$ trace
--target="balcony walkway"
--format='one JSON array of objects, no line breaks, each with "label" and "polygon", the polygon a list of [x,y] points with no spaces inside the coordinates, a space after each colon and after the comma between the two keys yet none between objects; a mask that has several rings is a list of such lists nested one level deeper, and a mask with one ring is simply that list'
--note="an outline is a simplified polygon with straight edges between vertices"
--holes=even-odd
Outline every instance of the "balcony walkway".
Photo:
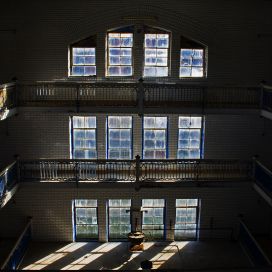
[{"label": "balcony walkway", "polygon": [[15,83],[5,84],[0,86],[0,115],[2,119],[9,117],[8,112],[15,114],[17,108],[35,108],[43,111],[48,108],[73,112],[86,112],[91,113],[104,112],[136,113],[134,114],[155,113],[188,113],[192,114],[223,113],[228,114],[251,113],[258,114],[260,110],[260,103],[262,95],[261,88],[257,86],[210,86],[202,84],[188,83],[165,81],[116,81],[104,80],[98,81],[74,81],[68,80],[58,81]]}]

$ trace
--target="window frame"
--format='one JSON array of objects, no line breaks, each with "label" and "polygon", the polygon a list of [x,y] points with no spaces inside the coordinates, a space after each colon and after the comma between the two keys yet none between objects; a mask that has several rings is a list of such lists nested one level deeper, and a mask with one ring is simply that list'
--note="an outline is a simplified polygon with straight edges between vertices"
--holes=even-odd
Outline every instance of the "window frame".
[{"label": "window frame", "polygon": [[[179,79],[203,79],[207,77],[206,72],[206,51],[204,47],[202,48],[197,46],[193,48],[183,47],[180,48],[179,56]],[[182,66],[181,63],[181,50],[202,50],[202,66],[192,66],[194,65],[186,66]],[[203,75],[201,76],[181,76],[181,75],[180,71],[182,67],[187,67],[191,68],[192,71],[193,67],[201,67],[203,70]]]},{"label": "window frame", "polygon": [[[134,42],[134,32],[130,32],[126,31],[124,32],[116,30],[117,31],[108,31],[106,34],[106,53],[105,72],[105,76],[108,78],[114,78],[123,77],[127,78],[135,76],[134,75]],[[131,65],[120,65],[122,64],[116,65],[110,65],[110,59],[109,48],[110,50],[109,41],[109,34],[131,34],[132,36],[132,47],[112,47],[115,48],[121,48],[119,49],[126,48],[131,48]],[[112,66],[118,67],[127,66],[131,66],[131,75],[109,75],[109,67]]]},{"label": "window frame", "polygon": [[[74,130],[94,130],[95,132],[95,149],[96,157],[94,158],[88,158],[88,160],[94,160],[98,159],[98,153],[97,144],[98,146],[97,139],[97,117],[95,116],[86,116],[72,115],[74,116],[70,116],[70,139],[71,137],[70,146],[71,146],[70,151],[70,158],[73,159],[81,159],[79,158],[75,158],[74,153],[75,153],[74,138]],[[93,117],[95,118],[96,126],[95,128],[74,128],[73,118],[75,117]],[[88,148],[83,148],[83,150],[88,150],[91,148],[87,149]]]},{"label": "window frame", "polygon": [[[131,160],[133,156],[133,117],[132,115],[128,116],[124,115],[108,115],[106,119],[106,159],[110,160],[116,160],[109,158],[109,154],[110,146],[109,148],[110,142],[109,134],[110,129],[122,130],[126,130],[129,129],[130,131],[130,138],[131,142],[130,147],[130,158],[124,159],[120,158],[116,159],[117,160]],[[131,128],[109,128],[109,117],[130,117],[131,119]]]},{"label": "window frame", "polygon": [[[166,200],[164,198],[156,199],[152,198],[148,198],[146,199],[142,199],[141,204],[141,209],[142,213],[141,220],[141,226],[143,234],[144,232],[144,225],[152,226],[161,225],[159,224],[144,224],[144,219],[145,209],[151,209],[159,208],[163,209],[163,227],[162,231],[163,231],[162,237],[158,239],[153,239],[156,240],[160,240],[158,241],[165,240],[166,236]],[[144,206],[143,203],[144,200],[163,200],[164,202],[164,206]],[[155,231],[153,230],[151,229],[151,231]]]},{"label": "window frame", "polygon": [[[150,78],[166,78],[170,76],[171,74],[171,57],[172,39],[172,35],[170,31],[167,31],[156,28],[152,28],[152,30],[149,30],[144,33],[143,46],[143,62],[142,77],[147,79]],[[169,36],[168,45],[169,43],[168,49],[167,47],[168,52],[167,61],[167,66],[146,66],[145,63],[145,54],[146,50],[145,43],[145,35],[147,34],[151,34],[155,35],[162,34],[168,34]],[[144,72],[145,71],[145,67],[167,67],[168,69],[167,75],[165,76],[146,76]],[[157,50],[158,48],[159,47],[154,48]],[[165,49],[164,47],[163,49]]]},{"label": "window frame", "polygon": [[[145,147],[145,142],[144,144],[145,139],[144,132],[145,134],[144,122],[144,118],[147,117],[153,117],[157,118],[164,117],[166,118],[166,122],[167,122],[166,128],[147,128],[147,130],[165,130],[165,158],[161,159],[154,158],[154,160],[164,160],[168,159],[168,142],[169,136],[168,138],[169,129],[168,131],[169,124],[169,120],[168,116],[143,116],[142,121],[142,158],[145,159],[146,159],[144,155]],[[157,149],[153,149],[154,151]]]},{"label": "window frame", "polygon": [[[201,117],[201,128],[195,128],[200,130],[200,145],[199,149],[200,151],[200,155],[198,159],[204,159],[204,148],[205,130],[205,116],[200,115],[198,116],[178,115],[178,120],[177,137],[177,154],[176,158],[179,160],[185,160],[187,159],[179,158],[179,150],[183,148],[179,148],[179,133],[181,129],[186,129],[184,128],[180,128],[179,125],[179,118],[182,117]],[[190,160],[194,160],[196,158],[187,158]],[[192,128],[188,128],[189,130]],[[190,149],[189,147],[188,150]]]},{"label": "window frame", "polygon": [[[98,241],[99,239],[99,233],[98,214],[98,200],[96,199],[74,199],[72,200],[73,226],[73,239],[75,242],[94,241]],[[97,224],[77,224],[77,222],[76,215],[77,215],[76,211],[78,208],[89,209],[94,209],[95,207],[96,212],[96,216]],[[82,225],[87,226],[91,225],[92,226],[96,225],[97,227],[97,237],[95,238],[78,238],[77,235],[77,225]],[[91,206],[77,207],[76,204],[76,200],[95,200],[96,202],[96,206]]]},{"label": "window frame", "polygon": [[[175,227],[174,236],[174,240],[180,241],[187,240],[191,240],[195,241],[198,239],[199,235],[199,229],[200,211],[200,199],[198,198],[191,198],[187,199],[176,199],[175,204]],[[178,239],[176,239],[176,230],[180,230],[177,227],[178,224],[182,224],[183,223],[177,223],[177,210],[180,209],[186,209],[187,211],[187,208],[191,208],[190,209],[194,208],[196,212],[196,214],[195,223],[188,223],[189,224],[194,224],[196,225],[194,237],[192,237],[184,236],[184,240],[182,237]],[[177,200],[193,200],[197,200],[197,205],[195,206],[177,206]],[[186,233],[187,229],[184,228],[184,233]],[[183,224],[186,225],[187,224],[187,222]],[[191,230],[189,229],[188,229],[189,231]]]},{"label": "window frame", "polygon": [[[113,225],[111,224],[110,223],[110,209],[120,209],[124,208],[129,209],[129,213],[130,221],[129,219],[130,227],[130,233],[132,230],[132,199],[126,198],[120,198],[116,199],[112,198],[107,200],[107,231],[108,241],[127,241],[127,236],[123,238],[111,238],[110,235],[110,225]],[[110,206],[110,200],[130,200],[130,206]],[[118,224],[121,225],[127,225],[125,224]]]},{"label": "window frame", "polygon": [[[69,77],[73,77],[77,78],[84,77],[82,78],[92,77],[96,77],[97,75],[97,53],[96,46],[92,45],[88,46],[81,46],[71,45],[69,49],[70,53],[69,51]],[[96,50],[95,51],[95,56],[94,54],[95,64],[93,65],[87,65],[83,64],[79,65],[75,65],[74,63],[73,56],[74,58],[73,49],[75,48],[79,48],[84,49],[88,48]],[[91,67],[95,67],[95,74],[93,75],[77,75],[73,74],[73,66],[81,66],[86,67],[90,66]]]}]

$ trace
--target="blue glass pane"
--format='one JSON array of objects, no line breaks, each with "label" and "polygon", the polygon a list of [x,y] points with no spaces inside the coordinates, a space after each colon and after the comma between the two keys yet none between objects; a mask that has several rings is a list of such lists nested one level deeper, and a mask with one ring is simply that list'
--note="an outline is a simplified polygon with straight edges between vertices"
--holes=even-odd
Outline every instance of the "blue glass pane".
[{"label": "blue glass pane", "polygon": [[165,159],[166,157],[166,151],[164,150],[156,150],[155,153],[155,159]]},{"label": "blue glass pane", "polygon": [[126,49],[121,49],[120,51],[120,55],[123,56],[131,56],[132,55],[132,51],[131,48],[124,48]]},{"label": "blue glass pane", "polygon": [[130,149],[121,149],[120,152],[120,159],[131,159],[131,153]]},{"label": "blue glass pane", "polygon": [[109,149],[108,152],[108,158],[111,159],[119,159],[120,157],[119,150],[113,149]]},{"label": "blue glass pane", "polygon": [[120,147],[120,141],[118,140],[110,140],[109,143],[109,147],[111,148],[115,148]]},{"label": "blue glass pane", "polygon": [[163,77],[168,76],[168,67],[156,67],[156,76],[159,77]]},{"label": "blue glass pane", "polygon": [[184,139],[188,140],[190,136],[189,130],[185,130],[181,129],[179,131],[179,139],[181,139],[186,140]]},{"label": "blue glass pane", "polygon": [[155,152],[152,150],[144,150],[143,157],[144,155],[144,159],[154,159],[155,157]]},{"label": "blue glass pane", "polygon": [[151,67],[145,66],[144,69],[144,76],[149,77],[155,77],[156,75],[156,69],[155,67]]},{"label": "blue glass pane", "polygon": [[192,67],[192,77],[203,77],[203,68],[199,67]]},{"label": "blue glass pane", "polygon": [[167,66],[168,62],[167,64],[167,58],[157,58],[157,66]]},{"label": "blue glass pane", "polygon": [[190,155],[189,155],[191,159],[199,159],[200,157],[200,150],[198,149],[193,149],[191,150],[190,151]]},{"label": "blue glass pane", "polygon": [[130,140],[131,136],[130,138],[130,130],[121,130],[121,134],[120,135],[121,139],[125,139]]},{"label": "blue glass pane", "polygon": [[156,117],[155,122],[156,128],[167,128],[167,117]]},{"label": "blue glass pane", "polygon": [[74,130],[74,139],[84,139],[85,138],[85,134],[84,130]]},{"label": "blue glass pane", "polygon": [[81,128],[85,127],[84,117],[78,116],[74,116],[73,119],[73,127],[76,128]]},{"label": "blue glass pane", "polygon": [[146,57],[145,60],[145,65],[154,65],[152,66],[156,65],[157,60],[156,57]]},{"label": "blue glass pane", "polygon": [[126,47],[132,47],[133,43],[133,41],[132,37],[125,37],[127,38],[122,38],[121,41],[121,46]]},{"label": "blue glass pane", "polygon": [[78,55],[82,55],[82,57],[85,53],[84,52],[84,48],[73,48],[73,56]]},{"label": "blue glass pane", "polygon": [[180,70],[180,77],[191,77],[192,69],[191,67],[181,67]]},{"label": "blue glass pane", "polygon": [[95,57],[93,56],[88,56],[90,57],[85,57],[85,65],[95,65]]},{"label": "blue glass pane", "polygon": [[190,147],[193,148],[199,148],[200,146],[200,140],[191,140],[190,143]]},{"label": "blue glass pane", "polygon": [[84,52],[85,56],[95,56],[95,48],[85,48]]},{"label": "blue glass pane", "polygon": [[192,65],[195,66],[201,66],[202,68],[203,64],[203,60],[201,59],[193,59],[192,61]]},{"label": "blue glass pane", "polygon": [[84,69],[84,76],[96,75],[96,67],[94,66],[85,66]]},{"label": "blue glass pane", "polygon": [[95,135],[95,130],[85,130],[85,138],[88,139],[95,139],[96,138]]},{"label": "blue glass pane", "polygon": [[189,148],[190,147],[190,143],[189,140],[179,140],[179,143],[178,148]]},{"label": "blue glass pane", "polygon": [[155,139],[155,131],[151,130],[145,130],[144,132],[144,136],[146,140],[151,139]]},{"label": "blue glass pane", "polygon": [[84,66],[72,66],[72,75],[77,76],[83,76],[84,74]]},{"label": "blue glass pane", "polygon": [[198,58],[203,59],[203,49],[196,49],[194,50],[193,51],[193,56],[194,58]]},{"label": "blue glass pane", "polygon": [[131,65],[132,63],[131,57],[121,57],[120,62],[122,65]]},{"label": "blue glass pane", "polygon": [[109,64],[112,65],[119,65],[120,63],[120,57],[118,56],[111,56],[109,59]]},{"label": "blue glass pane", "polygon": [[[157,55],[157,49],[145,49],[145,57],[156,57]],[[164,50],[163,48],[162,50]]]},{"label": "blue glass pane", "polygon": [[179,128],[190,128],[191,124],[191,118],[189,117],[179,117]]},{"label": "blue glass pane", "polygon": [[156,140],[156,144],[155,145],[156,149],[164,149],[165,147],[165,141],[163,140]]},{"label": "blue glass pane", "polygon": [[188,59],[182,59],[181,62],[181,66],[191,66],[192,64],[192,59],[190,58]]},{"label": "blue glass pane", "polygon": [[121,70],[119,66],[109,66],[108,69],[108,75],[113,76],[119,76],[120,74],[120,70]]},{"label": "blue glass pane", "polygon": [[188,58],[186,59],[191,58],[193,50],[192,52],[192,49],[181,49],[181,58]]},{"label": "blue glass pane", "polygon": [[121,71],[120,75],[123,76],[128,76],[132,75],[132,67],[130,66],[124,66],[122,67],[121,65]]},{"label": "blue glass pane", "polygon": [[109,132],[109,138],[112,139],[116,139],[114,140],[118,139],[119,141],[120,137],[120,130],[118,129],[110,129]]},{"label": "blue glass pane", "polygon": [[155,117],[144,117],[144,128],[155,128]]},{"label": "blue glass pane", "polygon": [[193,139],[198,139],[196,140],[200,139],[200,130],[190,130],[190,138]]},{"label": "blue glass pane", "polygon": [[155,147],[155,141],[153,140],[145,140],[144,143],[144,148],[150,149],[154,149]]},{"label": "blue glass pane", "polygon": [[120,56],[120,49],[118,48],[110,48],[109,53],[110,56]]},{"label": "blue glass pane", "polygon": [[178,158],[181,159],[189,159],[189,150],[185,149],[183,150],[179,150],[178,153]]},{"label": "blue glass pane", "polygon": [[95,140],[86,140],[85,143],[85,148],[92,148],[92,149],[96,147],[96,143]]},{"label": "blue glass pane", "polygon": [[157,45],[157,43],[156,34],[145,34],[145,47],[156,47]]},{"label": "blue glass pane", "polygon": [[96,117],[85,117],[86,128],[96,128]]},{"label": "blue glass pane", "polygon": [[85,64],[85,60],[83,56],[74,56],[73,59],[73,64],[76,65],[84,65]]},{"label": "blue glass pane", "polygon": [[121,44],[120,38],[114,37],[115,38],[109,37],[108,41],[108,45],[111,47],[119,47]]}]

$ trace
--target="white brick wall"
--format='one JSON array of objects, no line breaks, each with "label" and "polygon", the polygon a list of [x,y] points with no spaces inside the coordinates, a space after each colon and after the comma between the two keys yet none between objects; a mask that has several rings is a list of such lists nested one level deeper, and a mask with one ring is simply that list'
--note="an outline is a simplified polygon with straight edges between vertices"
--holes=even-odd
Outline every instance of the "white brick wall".
[{"label": "white brick wall", "polygon": [[[117,26],[133,24],[138,25],[137,29],[143,24],[162,27],[170,30],[173,34],[171,67],[172,76],[177,78],[179,61],[179,36],[183,35],[199,41],[208,46],[209,55],[208,60],[208,83],[226,84],[253,85],[258,84],[262,80],[270,80],[271,53],[269,47],[269,36],[264,35],[270,33],[271,25],[269,10],[271,10],[271,4],[268,0],[263,3],[256,1],[234,3],[223,0],[218,2],[194,0],[172,1],[152,0],[147,2],[143,0],[136,1],[76,1],[30,1],[24,2],[17,0],[11,3],[7,2],[1,4],[2,15],[0,19],[1,30],[16,29],[15,39],[8,37],[4,31],[0,31],[1,48],[0,53],[1,64],[0,69],[0,82],[10,80],[11,76],[16,76],[21,80],[48,80],[66,78],[68,67],[68,44],[91,35],[97,34],[98,47],[97,52],[97,68],[99,77],[104,77],[105,59],[105,34],[107,30]],[[135,78],[139,78],[142,64],[142,45],[140,41],[135,49]],[[124,17],[137,17],[141,20],[123,20]],[[16,46],[15,56],[11,49]]]},{"label": "white brick wall", "polygon": [[[69,158],[70,154],[70,146],[69,117],[73,115],[69,113],[53,112],[44,112],[31,110],[20,112],[18,116],[14,116],[4,121],[0,122],[0,138],[1,146],[0,159],[2,167],[13,161],[14,154],[19,154],[22,159],[51,158]],[[272,123],[257,116],[249,115],[207,115],[205,118],[205,127],[204,158],[211,159],[250,159],[257,154],[262,161],[269,162],[272,146],[268,143],[272,132]],[[168,117],[169,123],[168,136],[169,158],[176,158],[177,154],[178,120],[179,115],[169,114]],[[97,137],[98,157],[104,159],[106,155],[106,114],[95,114],[97,117]],[[133,143],[134,158],[137,154],[142,155],[142,119],[137,115],[133,115]]]},{"label": "white brick wall", "polygon": [[[98,209],[99,237],[100,241],[106,241],[107,221],[106,204],[108,199],[121,198],[131,198],[133,207],[140,207],[142,198],[164,198],[166,201],[166,227],[170,228],[170,219],[173,227],[175,223],[175,199],[182,198],[198,198],[201,200],[200,215],[200,228],[210,228],[212,219],[214,228],[233,228],[235,233],[237,230],[237,218],[239,214],[243,214],[246,221],[250,222],[253,231],[261,233],[268,232],[269,224],[269,207],[261,200],[253,189],[250,183],[236,183],[231,186],[221,185],[214,187],[203,186],[197,187],[155,188],[141,188],[138,192],[132,187],[117,184],[107,185],[103,188],[99,188],[94,185],[82,184],[77,189],[75,184],[55,183],[24,183],[20,188],[13,201],[9,202],[0,212],[1,221],[0,228],[1,236],[7,237],[12,236],[21,228],[22,223],[26,216],[33,216],[33,240],[62,241],[72,241],[73,237],[72,210],[72,199],[98,199]],[[213,230],[213,237],[229,238],[231,233]],[[202,231],[199,238],[206,238],[210,233],[206,231]],[[173,239],[172,234],[170,230],[166,234],[168,239]]]}]

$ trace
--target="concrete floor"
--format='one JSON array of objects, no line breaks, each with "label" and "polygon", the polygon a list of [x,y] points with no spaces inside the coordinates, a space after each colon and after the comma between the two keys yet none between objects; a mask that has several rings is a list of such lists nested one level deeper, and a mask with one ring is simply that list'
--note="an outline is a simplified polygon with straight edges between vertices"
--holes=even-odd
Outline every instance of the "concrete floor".
[{"label": "concrete floor", "polygon": [[144,243],[145,251],[132,253],[128,249],[129,243],[123,242],[101,243],[42,243],[32,242],[22,263],[19,269],[30,270],[88,270],[92,269],[99,270],[105,269],[122,270],[141,270],[140,263],[146,259],[152,261],[153,265],[153,269],[192,269],[243,268],[247,268],[251,267],[249,260],[240,247],[238,243],[223,241],[195,241],[191,242],[148,242]]}]

